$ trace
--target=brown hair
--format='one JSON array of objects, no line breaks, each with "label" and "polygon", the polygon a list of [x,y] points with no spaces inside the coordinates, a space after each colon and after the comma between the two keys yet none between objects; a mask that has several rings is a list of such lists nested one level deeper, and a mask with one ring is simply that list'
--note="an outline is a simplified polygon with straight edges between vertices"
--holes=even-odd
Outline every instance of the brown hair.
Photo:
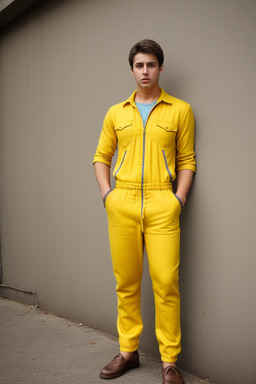
[{"label": "brown hair", "polygon": [[134,57],[137,53],[154,54],[158,60],[159,66],[160,68],[162,65],[164,60],[164,56],[163,51],[159,44],[152,40],[148,39],[144,39],[135,44],[131,49],[129,55],[129,63],[132,69],[133,67],[133,63]]}]

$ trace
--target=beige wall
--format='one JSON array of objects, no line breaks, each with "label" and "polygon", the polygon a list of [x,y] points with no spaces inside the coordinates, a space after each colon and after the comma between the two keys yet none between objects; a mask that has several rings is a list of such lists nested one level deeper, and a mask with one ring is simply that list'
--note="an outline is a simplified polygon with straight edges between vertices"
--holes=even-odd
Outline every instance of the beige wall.
[{"label": "beige wall", "polygon": [[[182,213],[181,285],[182,305],[183,350],[180,361],[185,369],[220,384],[255,383],[256,310],[255,305],[256,283],[256,244],[255,227],[256,205],[256,140],[255,119],[256,77],[255,73],[256,3],[252,0],[139,0],[92,0],[78,1],[51,1],[49,5],[40,5],[3,31],[0,39],[0,124],[1,240],[3,272],[3,283],[36,291],[41,307],[116,335],[116,302],[108,242],[106,213],[101,203],[91,164],[104,116],[109,106],[128,97],[135,85],[129,71],[127,56],[132,44],[142,38],[153,38],[161,44],[165,52],[165,69],[160,81],[166,91],[191,103],[196,117],[196,145],[198,170],[186,209]],[[140,349],[159,356],[154,334],[154,313],[152,291],[145,257],[145,274],[143,282],[143,316],[145,324]]]}]

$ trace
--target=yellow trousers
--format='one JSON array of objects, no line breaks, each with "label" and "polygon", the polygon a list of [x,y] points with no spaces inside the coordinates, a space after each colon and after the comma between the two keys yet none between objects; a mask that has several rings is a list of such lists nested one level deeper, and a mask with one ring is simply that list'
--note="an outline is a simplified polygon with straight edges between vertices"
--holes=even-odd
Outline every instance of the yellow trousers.
[{"label": "yellow trousers", "polygon": [[155,186],[147,185],[143,192],[137,185],[128,185],[120,184],[108,194],[105,203],[108,216],[110,246],[114,273],[117,282],[118,312],[117,326],[121,351],[136,351],[139,345],[139,340],[143,327],[141,315],[141,284],[143,269],[143,260],[144,244],[147,253],[155,300],[155,329],[162,361],[169,362],[175,362],[181,349],[180,342],[181,335],[180,326],[180,299],[178,282],[179,278],[179,262],[180,238],[179,217],[181,210],[180,204],[170,185]]}]

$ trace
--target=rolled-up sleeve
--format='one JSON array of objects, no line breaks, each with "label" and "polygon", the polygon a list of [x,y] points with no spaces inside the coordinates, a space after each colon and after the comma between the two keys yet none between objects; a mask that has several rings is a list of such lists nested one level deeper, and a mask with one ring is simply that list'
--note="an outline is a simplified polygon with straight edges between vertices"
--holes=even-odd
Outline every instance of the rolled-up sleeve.
[{"label": "rolled-up sleeve", "polygon": [[183,120],[180,125],[177,134],[177,142],[176,165],[176,170],[177,172],[185,169],[190,170],[194,172],[196,171],[196,164],[194,148],[194,117],[193,112],[190,105],[189,105]]},{"label": "rolled-up sleeve", "polygon": [[103,126],[99,140],[96,152],[93,159],[93,163],[98,162],[104,163],[111,167],[112,158],[116,150],[117,146],[117,138],[114,130],[114,126],[111,112],[111,108],[106,115],[103,124]]}]

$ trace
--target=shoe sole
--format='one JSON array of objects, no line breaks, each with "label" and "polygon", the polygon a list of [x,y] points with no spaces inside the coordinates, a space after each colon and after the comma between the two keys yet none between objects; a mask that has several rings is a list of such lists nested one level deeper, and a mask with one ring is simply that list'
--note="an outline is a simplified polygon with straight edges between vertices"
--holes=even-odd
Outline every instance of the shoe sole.
[{"label": "shoe sole", "polygon": [[117,378],[121,376],[127,372],[128,370],[138,368],[140,367],[140,363],[139,362],[132,365],[120,373],[117,373],[119,374],[109,376],[100,374],[99,377],[103,379],[109,380]]}]

